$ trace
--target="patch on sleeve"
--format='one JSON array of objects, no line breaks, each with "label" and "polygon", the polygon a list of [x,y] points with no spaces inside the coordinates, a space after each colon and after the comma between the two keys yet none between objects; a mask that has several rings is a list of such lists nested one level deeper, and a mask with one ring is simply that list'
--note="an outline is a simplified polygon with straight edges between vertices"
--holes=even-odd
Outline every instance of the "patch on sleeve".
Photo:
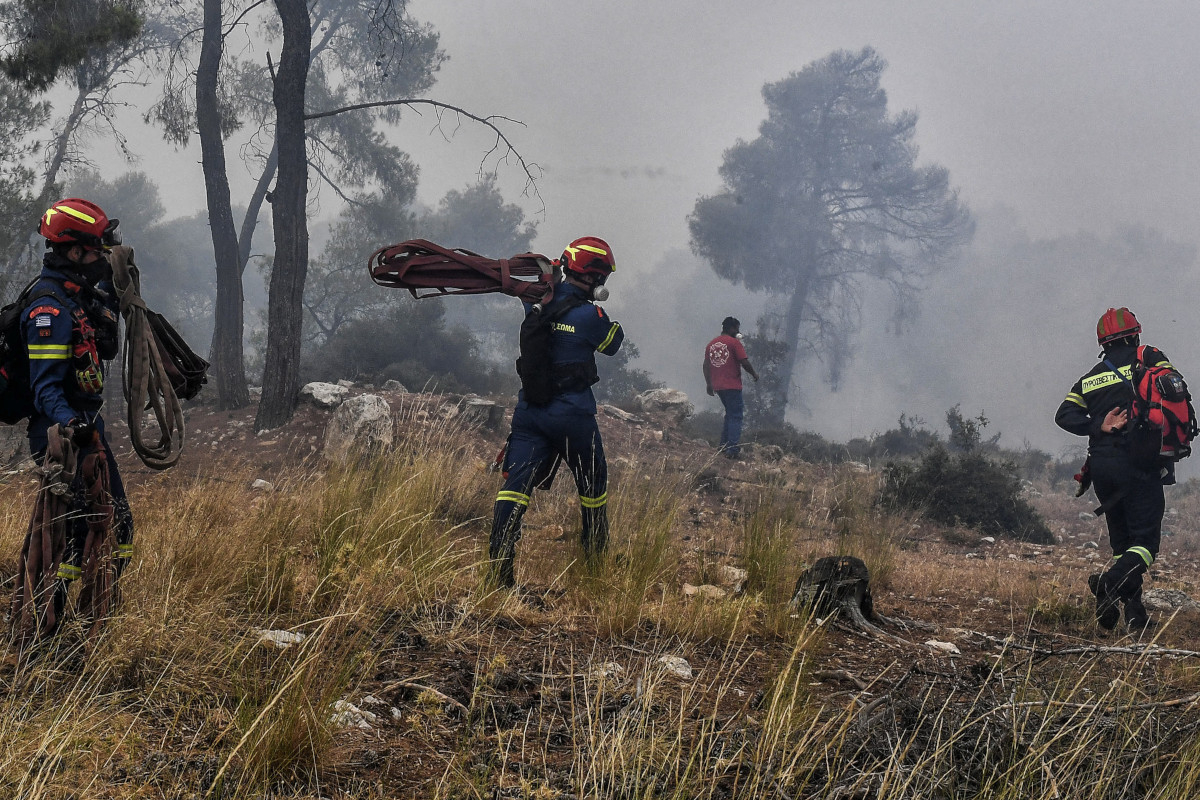
[{"label": "patch on sleeve", "polygon": [[60,313],[60,309],[56,307],[47,305],[43,305],[33,309],[29,313],[28,317],[32,318],[38,315],[48,314],[56,317]]},{"label": "patch on sleeve", "polygon": [[48,328],[52,326],[53,318],[51,314],[38,314],[34,319],[34,325],[38,328]]}]

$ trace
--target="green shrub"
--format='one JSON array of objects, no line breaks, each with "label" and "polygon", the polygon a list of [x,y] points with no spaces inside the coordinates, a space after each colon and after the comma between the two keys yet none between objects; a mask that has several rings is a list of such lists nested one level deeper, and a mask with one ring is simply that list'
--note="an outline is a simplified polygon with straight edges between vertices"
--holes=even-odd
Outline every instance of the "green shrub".
[{"label": "green shrub", "polygon": [[953,455],[939,443],[928,449],[916,463],[889,462],[886,466],[882,499],[888,507],[922,511],[931,519],[947,525],[964,525],[981,531],[1039,543],[1052,543],[1053,537],[1046,523],[1027,501],[1021,497],[1021,482],[1014,462],[993,460],[977,450]]}]

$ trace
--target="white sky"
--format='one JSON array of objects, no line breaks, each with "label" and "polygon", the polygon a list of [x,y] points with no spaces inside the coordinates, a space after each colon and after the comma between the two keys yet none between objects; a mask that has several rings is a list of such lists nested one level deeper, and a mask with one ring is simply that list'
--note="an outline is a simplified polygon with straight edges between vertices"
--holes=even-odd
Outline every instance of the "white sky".
[{"label": "white sky", "polygon": [[[610,309],[622,311],[622,292],[673,292],[654,278],[653,269],[669,251],[688,248],[686,218],[698,197],[718,190],[722,152],[739,138],[753,138],[764,113],[760,89],[834,50],[872,46],[891,64],[882,78],[893,110],[916,109],[922,158],[946,165],[965,202],[977,210],[1007,205],[1033,237],[1064,235],[1083,229],[1104,234],[1124,224],[1150,224],[1177,241],[1197,242],[1193,220],[1200,206],[1200,91],[1200,3],[1172,0],[1152,4],[1093,0],[806,0],[553,2],[549,0],[412,0],[411,13],[436,28],[449,58],[429,96],[480,114],[505,114],[529,126],[508,129],[521,152],[546,170],[538,186],[546,207],[535,248],[553,256],[576,235],[601,235],[613,245],[619,262]],[[420,199],[427,204],[471,183],[490,138],[468,123],[447,143],[426,118],[411,117],[394,138],[421,166]],[[152,175],[162,166],[174,178],[161,186],[171,212],[181,214],[204,205],[197,147],[175,154],[150,133],[134,138]],[[820,419],[821,403],[803,424],[843,438],[889,427],[901,409],[882,420],[868,403],[856,414],[852,397],[833,400],[842,419],[834,425]],[[518,198],[524,179],[514,164],[500,168],[501,188],[532,216],[541,208],[536,200]],[[636,342],[656,320],[622,319]],[[703,343],[680,343],[689,358]],[[1089,309],[1081,315],[1093,320],[1103,309]]]}]

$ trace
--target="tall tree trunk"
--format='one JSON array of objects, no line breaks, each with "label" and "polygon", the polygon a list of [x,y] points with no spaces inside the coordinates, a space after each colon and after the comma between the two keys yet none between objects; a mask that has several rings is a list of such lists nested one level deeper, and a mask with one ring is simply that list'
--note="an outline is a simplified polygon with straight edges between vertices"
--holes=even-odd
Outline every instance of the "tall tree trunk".
[{"label": "tall tree trunk", "polygon": [[283,31],[283,42],[273,88],[279,158],[278,175],[272,202],[275,246],[275,256],[269,288],[267,345],[262,397],[255,422],[256,431],[266,430],[286,423],[293,416],[298,392],[303,313],[302,304],[308,261],[308,233],[306,216],[307,170],[304,106],[312,36],[311,22],[305,0],[275,0]]},{"label": "tall tree trunk", "polygon": [[217,79],[222,50],[222,15],[221,0],[204,0],[203,35],[197,74],[196,107],[211,236],[213,243],[217,284],[214,329],[210,352],[211,370],[217,388],[219,409],[237,409],[249,404],[249,396],[244,365],[243,342],[244,327],[242,277],[238,239],[233,217],[217,97]]},{"label": "tall tree trunk", "polygon": [[796,361],[798,355],[799,331],[807,305],[809,282],[807,277],[802,277],[792,294],[784,320],[782,335],[788,349],[779,368],[775,385],[768,388],[774,396],[770,400],[764,416],[765,423],[772,427],[781,427],[783,424]]}]

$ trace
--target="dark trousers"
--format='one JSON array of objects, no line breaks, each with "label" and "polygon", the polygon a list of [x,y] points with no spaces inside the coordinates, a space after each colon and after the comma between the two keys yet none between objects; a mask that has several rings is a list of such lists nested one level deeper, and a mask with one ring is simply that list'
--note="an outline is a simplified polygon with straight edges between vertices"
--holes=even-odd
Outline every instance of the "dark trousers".
[{"label": "dark trousers", "polygon": [[582,542],[585,553],[590,556],[604,551],[608,539],[607,500],[607,467],[601,438],[594,416],[585,414],[552,415],[532,408],[518,408],[514,413],[504,463],[505,481],[496,499],[488,554],[496,564],[501,584],[511,586],[515,582],[515,547],[521,536],[521,521],[535,487],[547,488],[560,461],[566,463],[574,478],[581,502]]},{"label": "dark trousers", "polygon": [[742,430],[744,414],[744,406],[743,393],[741,389],[730,389],[726,390],[717,390],[717,394],[725,409],[725,414],[720,443],[720,450],[731,458],[740,454],[739,442]]},{"label": "dark trousers", "polygon": [[1092,454],[1090,468],[1096,495],[1106,509],[1105,516],[1113,558],[1109,568],[1100,576],[1099,589],[1104,595],[1124,604],[1126,621],[1136,624],[1146,621],[1146,613],[1141,601],[1143,576],[1156,557],[1160,546],[1162,520],[1165,507],[1165,496],[1160,476],[1132,468],[1122,450],[1107,454]]}]

